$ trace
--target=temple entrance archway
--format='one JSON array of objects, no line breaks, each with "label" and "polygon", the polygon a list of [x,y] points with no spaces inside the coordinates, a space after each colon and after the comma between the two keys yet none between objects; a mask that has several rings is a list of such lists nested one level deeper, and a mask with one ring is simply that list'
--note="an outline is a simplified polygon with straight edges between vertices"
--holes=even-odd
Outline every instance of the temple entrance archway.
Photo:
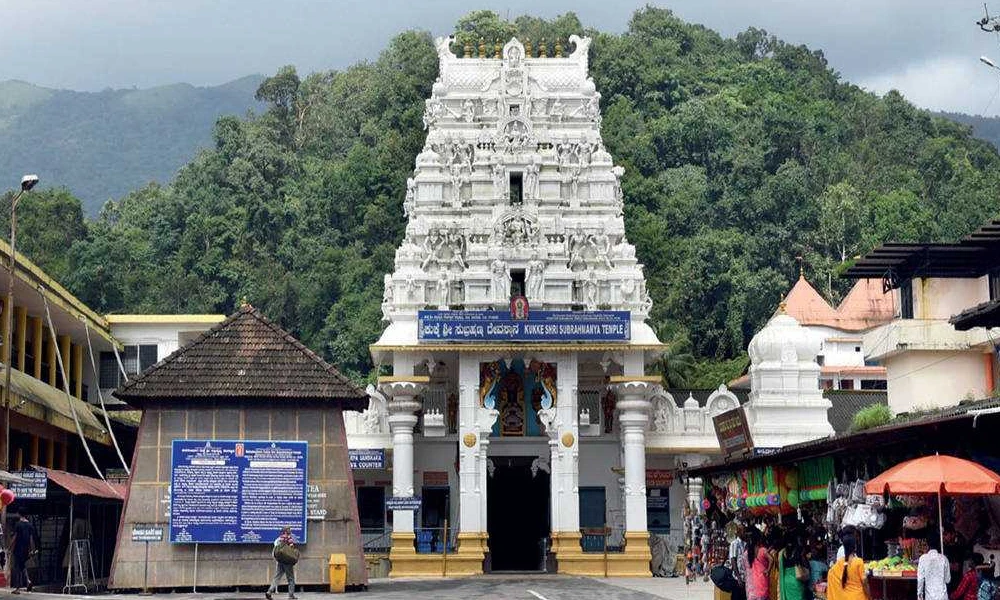
[{"label": "temple entrance archway", "polygon": [[487,527],[489,540],[491,572],[514,571],[544,571],[547,547],[546,542],[550,532],[550,477],[547,471],[532,465],[537,457],[527,456],[496,456],[491,458],[494,466],[492,476],[488,478]]}]

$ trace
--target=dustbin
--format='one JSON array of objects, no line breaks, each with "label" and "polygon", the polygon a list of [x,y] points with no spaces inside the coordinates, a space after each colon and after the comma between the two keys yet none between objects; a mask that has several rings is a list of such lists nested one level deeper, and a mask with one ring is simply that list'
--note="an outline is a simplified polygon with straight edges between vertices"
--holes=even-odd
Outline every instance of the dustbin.
[{"label": "dustbin", "polygon": [[342,593],[345,591],[347,570],[347,563],[346,554],[331,554],[329,560],[329,572],[330,592],[335,593]]}]

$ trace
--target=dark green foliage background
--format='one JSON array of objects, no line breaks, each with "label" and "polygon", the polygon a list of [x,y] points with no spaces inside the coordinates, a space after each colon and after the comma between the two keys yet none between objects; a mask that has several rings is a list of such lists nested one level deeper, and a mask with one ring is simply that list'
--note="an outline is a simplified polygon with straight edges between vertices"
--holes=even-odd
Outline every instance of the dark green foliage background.
[{"label": "dark green foliage background", "polygon": [[[673,382],[711,388],[743,369],[749,336],[766,321],[798,272],[795,256],[804,256],[809,278],[835,301],[850,283],[836,277],[844,262],[884,241],[947,240],[960,237],[1000,211],[1000,158],[993,146],[972,137],[970,128],[916,109],[895,92],[879,98],[839,79],[820,52],[784,43],[755,28],[730,39],[680,20],[665,10],[648,8],[635,14],[626,33],[617,35],[585,30],[571,13],[550,21],[525,17],[507,23],[485,10],[468,14],[456,26],[460,41],[520,36],[551,41],[577,31],[593,36],[591,71],[602,97],[604,139],[616,162],[625,166],[626,230],[644,264],[654,304],[652,319],[684,370],[667,373]],[[263,82],[257,93],[268,109],[255,117],[222,117],[214,127],[214,145],[183,168],[170,186],[147,186],[104,206],[97,218],[88,222],[66,194],[44,192],[22,206],[25,250],[87,303],[104,312],[230,312],[245,297],[344,370],[360,379],[372,372],[367,347],[379,335],[382,274],[389,271],[404,228],[401,206],[406,178],[425,139],[420,117],[438,68],[431,35],[409,31],[396,37],[377,60],[337,72],[314,73],[302,79],[290,66]]]}]

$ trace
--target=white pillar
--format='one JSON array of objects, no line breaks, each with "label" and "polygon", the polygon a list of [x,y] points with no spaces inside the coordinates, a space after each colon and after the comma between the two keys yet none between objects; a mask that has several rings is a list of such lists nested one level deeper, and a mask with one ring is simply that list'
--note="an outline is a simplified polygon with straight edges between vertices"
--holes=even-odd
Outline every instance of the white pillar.
[{"label": "white pillar", "polygon": [[549,438],[551,469],[550,480],[551,492],[551,528],[553,533],[579,533],[579,446],[578,385],[578,367],[577,358],[575,354],[560,354],[556,360],[557,394],[555,405],[543,418]]},{"label": "white pillar", "polygon": [[582,552],[579,516],[579,422],[577,393],[578,389],[578,358],[576,353],[567,353],[539,359],[556,363],[557,392],[554,406],[539,413],[549,439],[550,456],[551,550],[557,558],[559,573],[588,574],[591,567],[586,556]]},{"label": "white pillar", "polygon": [[460,487],[459,526],[461,532],[486,534],[486,464],[490,433],[498,415],[498,411],[481,407],[479,397],[479,356],[461,352],[459,359],[459,473]]},{"label": "white pillar", "polygon": [[[414,471],[413,456],[414,428],[418,419],[416,414],[422,406],[416,397],[425,388],[425,383],[420,381],[388,381],[380,384],[382,391],[390,398],[388,404],[388,423],[392,437],[393,451],[393,496],[402,497],[410,497],[414,495],[413,475]],[[393,534],[401,533],[412,534],[414,530],[414,518],[413,511],[395,511],[393,517]]]},{"label": "white pillar", "polygon": [[459,458],[459,529],[457,555],[450,561],[454,569],[458,560],[461,566],[448,572],[470,575],[482,572],[482,564],[487,548],[487,456],[490,432],[498,416],[498,411],[480,406],[479,391],[479,371],[481,355],[460,352],[459,357]]},{"label": "white pillar", "polygon": [[645,469],[645,430],[647,426],[650,407],[649,393],[650,383],[646,381],[622,381],[614,386],[618,397],[617,407],[623,454],[626,531],[631,533],[647,531]]}]

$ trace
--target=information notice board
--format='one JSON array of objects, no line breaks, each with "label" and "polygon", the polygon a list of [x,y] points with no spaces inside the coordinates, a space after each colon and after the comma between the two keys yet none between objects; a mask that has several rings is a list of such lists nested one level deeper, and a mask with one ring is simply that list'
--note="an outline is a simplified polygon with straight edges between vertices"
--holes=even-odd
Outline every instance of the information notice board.
[{"label": "information notice board", "polygon": [[178,543],[272,543],[283,527],[288,526],[299,543],[306,543],[306,519],[308,443],[303,441],[174,440],[172,446],[170,517],[170,541]]}]

